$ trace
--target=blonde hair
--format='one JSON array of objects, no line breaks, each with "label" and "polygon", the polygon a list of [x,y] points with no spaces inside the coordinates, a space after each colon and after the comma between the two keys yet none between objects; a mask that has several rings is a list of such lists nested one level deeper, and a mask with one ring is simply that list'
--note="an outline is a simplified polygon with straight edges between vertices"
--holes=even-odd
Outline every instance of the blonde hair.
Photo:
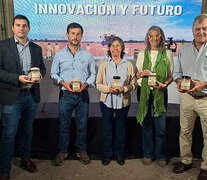
[{"label": "blonde hair", "polygon": [[165,44],[165,36],[163,31],[160,27],[156,26],[153,26],[149,28],[146,34],[145,38],[145,42],[146,46],[145,50],[149,50],[151,49],[151,45],[149,41],[149,38],[151,31],[156,30],[157,30],[160,36],[160,39],[159,50],[164,50],[166,49]]}]

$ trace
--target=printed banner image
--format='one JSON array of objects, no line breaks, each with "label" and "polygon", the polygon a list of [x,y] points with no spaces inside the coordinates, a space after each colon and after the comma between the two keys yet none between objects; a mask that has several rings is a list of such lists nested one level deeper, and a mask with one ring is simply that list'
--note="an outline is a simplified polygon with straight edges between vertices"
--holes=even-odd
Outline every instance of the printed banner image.
[{"label": "printed banner image", "polygon": [[66,29],[68,25],[73,22],[77,22],[83,26],[84,32],[82,42],[82,46],[91,52],[95,58],[100,59],[107,57],[107,47],[109,39],[114,36],[118,36],[124,40],[126,48],[126,55],[129,59],[133,59],[136,53],[145,48],[144,40],[147,31],[152,25],[156,25],[162,28],[165,34],[166,39],[169,43],[175,41],[177,45],[177,51],[173,54],[176,56],[180,46],[193,40],[192,31],[192,27],[194,18],[201,13],[201,8],[202,0],[151,0],[147,1],[141,0],[105,0],[101,1],[89,0],[80,1],[74,0],[25,0],[23,4],[21,0],[13,0],[14,4],[14,9],[15,15],[20,14],[27,16],[30,21],[31,27],[29,38],[42,47],[43,51],[43,56],[47,59],[51,59],[57,51],[66,46],[67,42]]}]

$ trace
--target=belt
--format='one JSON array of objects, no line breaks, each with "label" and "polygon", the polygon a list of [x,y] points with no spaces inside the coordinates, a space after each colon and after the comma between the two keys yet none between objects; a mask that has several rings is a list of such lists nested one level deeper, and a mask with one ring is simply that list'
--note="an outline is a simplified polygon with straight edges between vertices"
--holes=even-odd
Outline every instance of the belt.
[{"label": "belt", "polygon": [[31,92],[31,88],[22,88],[21,90],[20,88],[20,92]]},{"label": "belt", "polygon": [[61,90],[61,93],[73,94],[78,95],[83,94],[87,92],[87,90],[85,90],[81,92],[70,92],[66,90]]},{"label": "belt", "polygon": [[61,93],[74,94],[75,94],[75,93],[67,91],[68,90],[61,90]]},{"label": "belt", "polygon": [[190,93],[191,96],[195,99],[200,99],[206,97],[207,97],[207,94],[203,94],[205,93],[199,95],[193,94]]}]

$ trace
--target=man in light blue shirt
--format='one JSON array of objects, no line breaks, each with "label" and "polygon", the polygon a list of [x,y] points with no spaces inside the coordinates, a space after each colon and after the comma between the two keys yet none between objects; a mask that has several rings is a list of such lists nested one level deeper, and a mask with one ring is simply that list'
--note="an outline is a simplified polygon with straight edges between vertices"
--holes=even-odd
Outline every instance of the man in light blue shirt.
[{"label": "man in light blue shirt", "polygon": [[[76,132],[76,140],[75,144],[77,153],[77,157],[79,158],[81,163],[85,164],[89,164],[90,160],[86,152],[86,137],[87,123],[89,108],[89,97],[88,93],[87,88],[94,85],[95,77],[96,73],[95,68],[95,62],[93,56],[86,50],[81,47],[80,44],[83,34],[83,29],[81,25],[77,23],[70,23],[67,28],[68,46],[57,52],[53,61],[50,74],[56,85],[60,85],[59,111],[60,126],[59,131],[59,153],[56,157],[55,164],[57,166],[63,165],[66,158],[68,154],[67,152],[69,141],[69,127],[71,122],[71,118],[73,110],[75,110],[77,131]],[[74,84],[74,78],[76,82]]]},{"label": "man in light blue shirt", "polygon": [[[193,42],[189,44],[185,45],[181,47],[178,56],[178,61],[179,62],[175,63],[173,76],[175,81],[177,84],[177,90],[181,93],[180,116],[180,124],[181,128],[180,133],[180,144],[181,162],[177,163],[172,172],[179,174],[192,168],[192,160],[193,158],[191,150],[192,144],[192,133],[197,115],[201,117],[200,118],[203,134],[204,141],[204,145],[202,155],[203,161],[201,164],[201,170],[197,180],[202,180],[207,179],[207,43],[207,14],[201,14],[195,18],[192,29],[194,38]],[[192,89],[188,91],[181,90],[181,81],[182,76],[190,76],[194,85]]]}]

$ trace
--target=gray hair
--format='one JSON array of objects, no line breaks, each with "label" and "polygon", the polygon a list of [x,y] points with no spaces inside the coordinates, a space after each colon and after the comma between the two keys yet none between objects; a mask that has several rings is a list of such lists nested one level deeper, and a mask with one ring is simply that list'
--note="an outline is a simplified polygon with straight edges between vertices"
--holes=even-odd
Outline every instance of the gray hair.
[{"label": "gray hair", "polygon": [[197,16],[196,16],[193,23],[193,28],[195,24],[195,22],[196,22],[200,23],[199,24],[203,22],[204,19],[207,19],[207,14],[201,14]]}]

